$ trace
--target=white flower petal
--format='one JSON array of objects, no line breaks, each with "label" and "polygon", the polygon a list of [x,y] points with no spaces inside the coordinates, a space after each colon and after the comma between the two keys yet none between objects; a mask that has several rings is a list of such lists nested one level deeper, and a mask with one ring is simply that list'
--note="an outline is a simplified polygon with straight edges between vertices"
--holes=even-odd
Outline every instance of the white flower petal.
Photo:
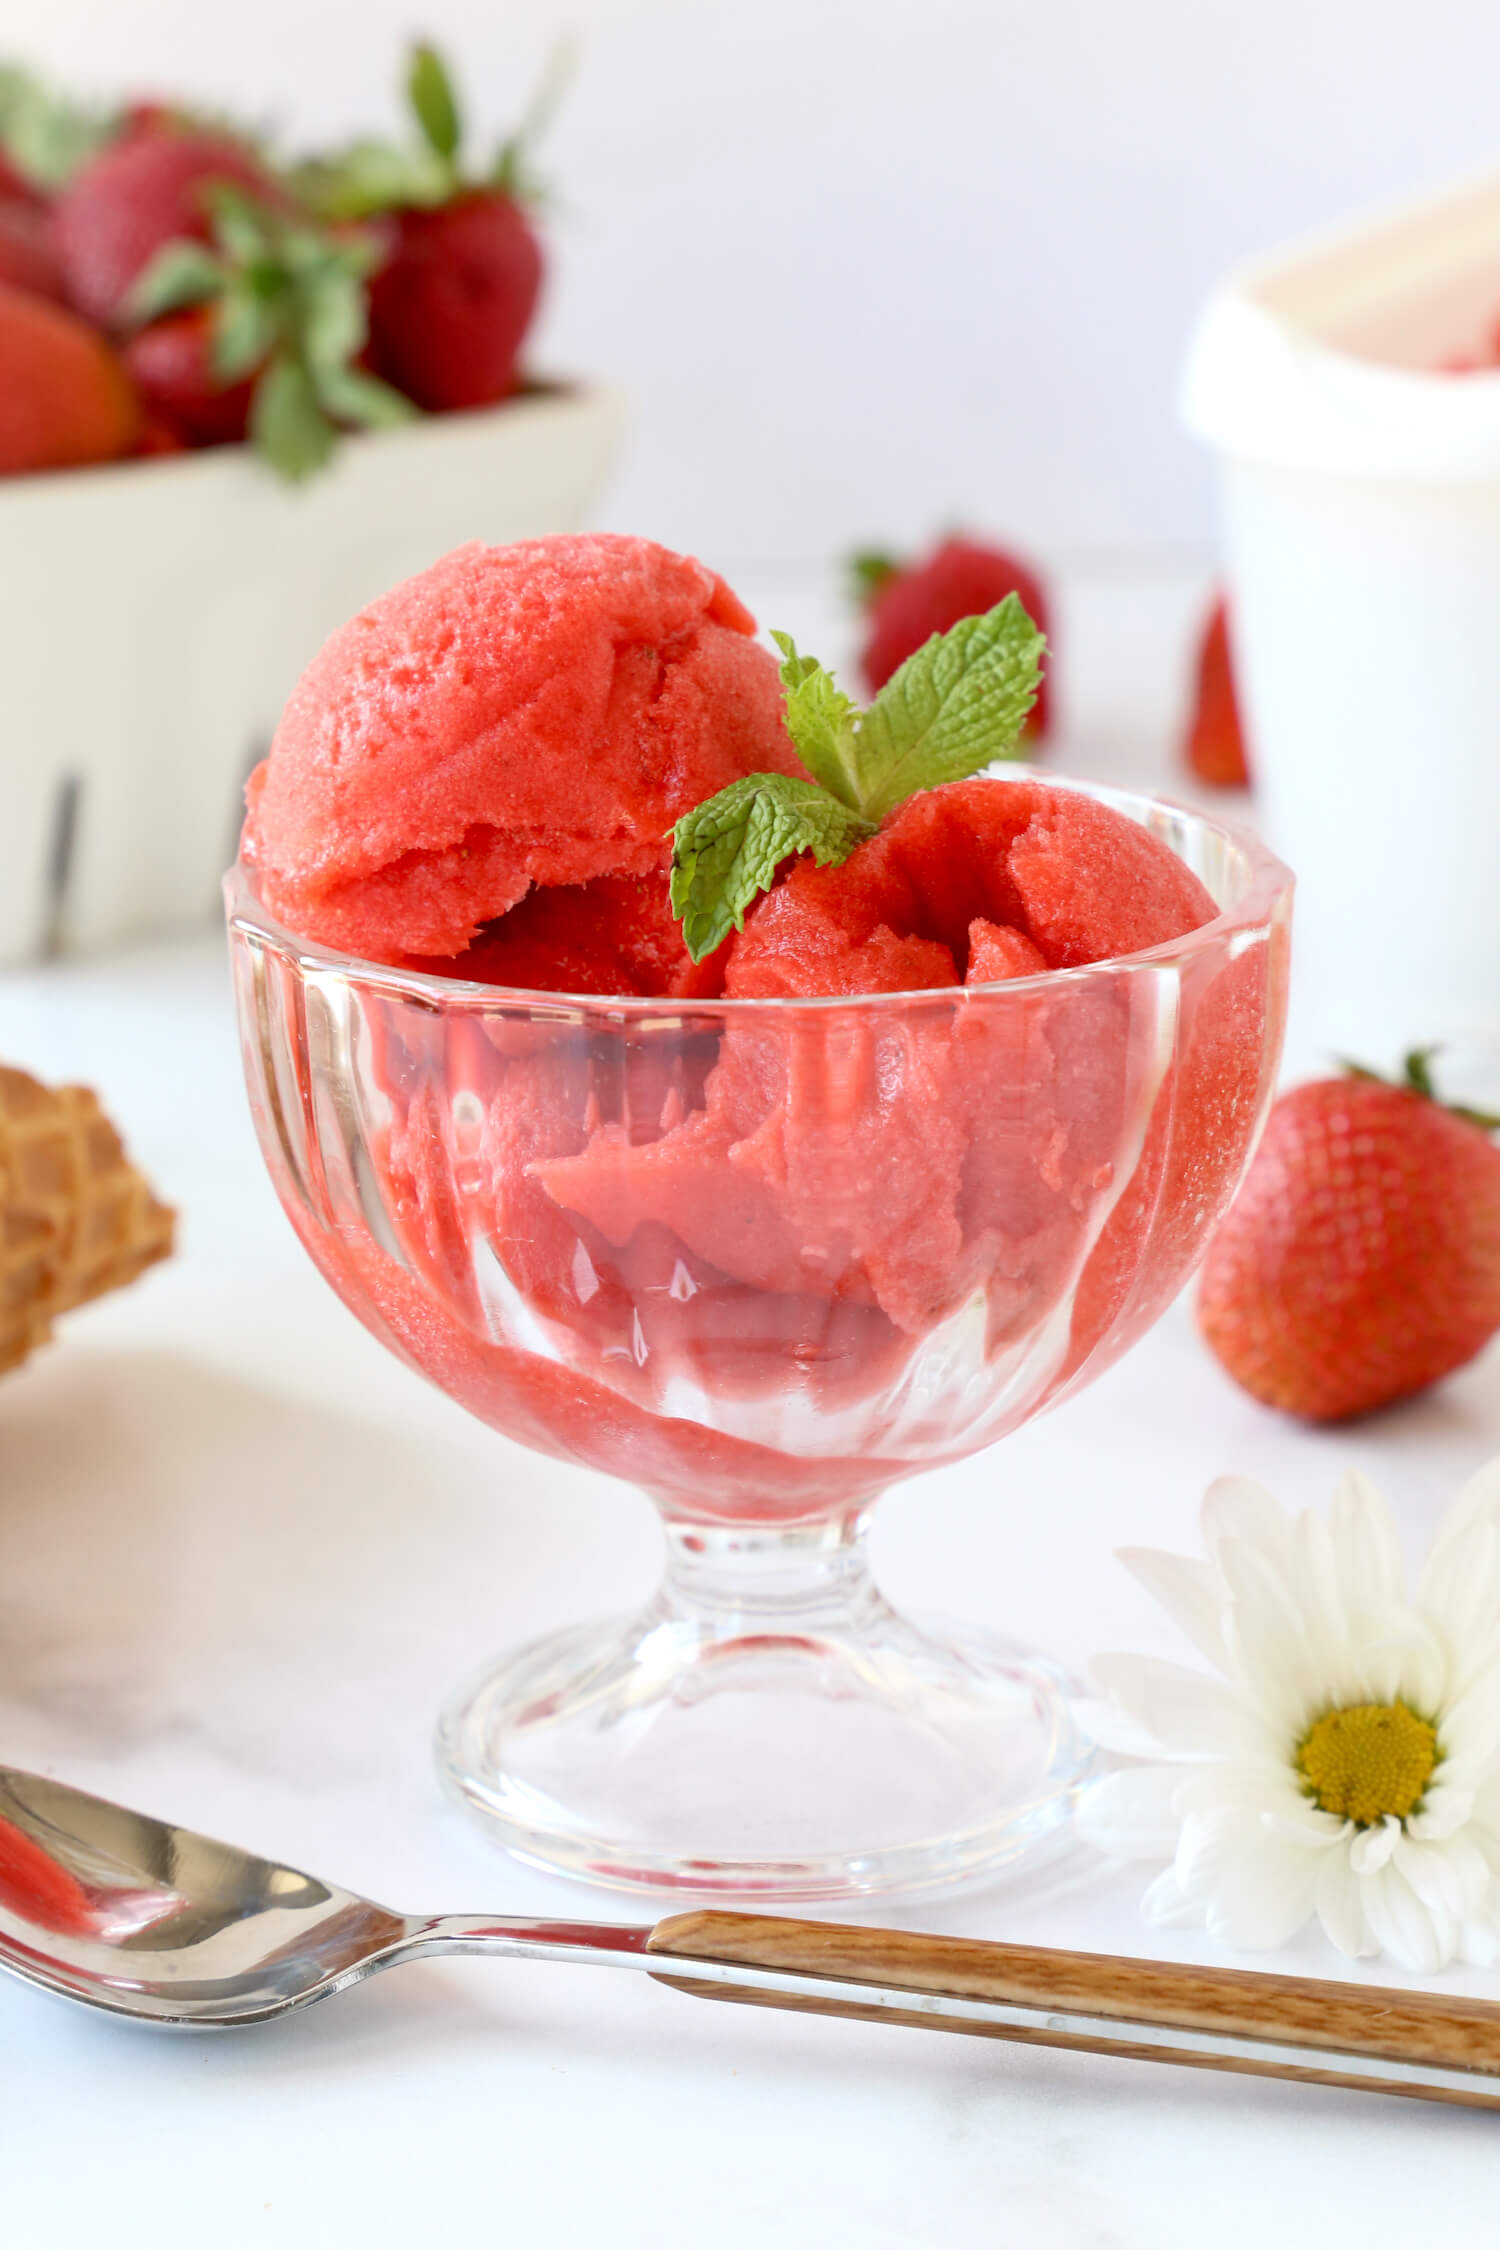
[{"label": "white flower petal", "polygon": [[1361,1901],[1370,1929],[1382,1948],[1403,1966],[1417,1974],[1434,1974],[1455,1958],[1462,1930],[1456,1916],[1422,1905],[1400,1868],[1388,1864],[1361,1882]]},{"label": "white flower petal", "polygon": [[1477,1916],[1465,1921],[1460,1939],[1460,1958],[1468,1965],[1489,1968],[1500,1962],[1500,1934],[1492,1909],[1489,1914]]},{"label": "white flower petal", "polygon": [[1293,1803],[1261,1814],[1262,1821],[1277,1834],[1303,1845],[1324,1848],[1347,1839],[1353,1832],[1353,1824],[1325,1810],[1310,1799],[1300,1798]]},{"label": "white flower petal", "polygon": [[1220,1620],[1226,1596],[1219,1573],[1207,1562],[1154,1549],[1130,1547],[1117,1550],[1117,1557],[1219,1671],[1226,1670],[1226,1656]]},{"label": "white flower petal", "polygon": [[1162,1747],[1145,1728],[1103,1697],[1083,1696],[1074,1699],[1070,1707],[1074,1723],[1097,1747],[1121,1756],[1148,1762],[1159,1759]]},{"label": "white flower petal", "polygon": [[1272,1719],[1286,1729],[1300,1729],[1325,1699],[1324,1675],[1316,1642],[1295,1590],[1272,1557],[1252,1542],[1226,1537],[1219,1547],[1219,1561],[1232,1597],[1222,1625],[1235,1672]]},{"label": "white flower petal", "polygon": [[1202,1925],[1202,1908],[1183,1897],[1173,1868],[1169,1867],[1153,1880],[1142,1897],[1141,1910],[1144,1919],[1153,1927],[1166,1928]]},{"label": "white flower petal", "polygon": [[1400,1824],[1390,1815],[1379,1823],[1360,1832],[1350,1844],[1350,1864],[1355,1874],[1362,1878],[1372,1875],[1384,1867],[1392,1857],[1400,1831]]},{"label": "white flower petal", "polygon": [[1124,1770],[1110,1775],[1089,1787],[1080,1797],[1074,1817],[1078,1834],[1100,1851],[1115,1859],[1170,1859],[1175,1852],[1181,1823],[1173,1802],[1181,1770],[1157,1764]]},{"label": "white flower petal", "polygon": [[1271,1835],[1260,1823],[1222,1814],[1202,1820],[1187,1819],[1174,1865],[1181,1894],[1201,1906],[1206,1927],[1213,1936],[1237,1950],[1266,1950],[1287,1942],[1313,1914],[1320,1854]]},{"label": "white flower petal", "polygon": [[1350,1853],[1341,1847],[1325,1853],[1319,1862],[1315,1898],[1317,1916],[1332,1945],[1349,1960],[1378,1953],[1378,1944],[1369,1929],[1362,1902],[1362,1887],[1350,1864]]},{"label": "white flower petal", "polygon": [[1461,1834],[1441,1844],[1422,1842],[1404,1834],[1399,1837],[1393,1857],[1419,1899],[1429,1907],[1442,1907],[1461,1920],[1481,1909],[1492,1881],[1488,1864],[1476,1845]]},{"label": "white flower petal", "polygon": [[1265,1729],[1254,1710],[1225,1685],[1211,1677],[1161,1659],[1110,1654],[1094,1658],[1092,1670],[1101,1687],[1134,1719],[1146,1728],[1160,1748],[1190,1756],[1264,1754],[1270,1747]]},{"label": "white flower petal", "polygon": [[1406,1826],[1408,1835],[1426,1842],[1440,1842],[1452,1836],[1470,1820],[1474,1810],[1473,1792],[1444,1784],[1428,1787],[1419,1811],[1407,1818]]},{"label": "white flower petal", "polygon": [[1338,1575],[1350,1616],[1378,1612],[1393,1602],[1401,1603],[1404,1593],[1404,1569],[1394,1520],[1389,1507],[1373,1481],[1361,1471],[1350,1468],[1342,1477],[1330,1504],[1329,1523]]},{"label": "white flower petal", "polygon": [[1216,1479],[1207,1489],[1199,1512],[1204,1542],[1211,1559],[1216,1561],[1221,1543],[1228,1537],[1257,1542],[1275,1557],[1289,1551],[1293,1532],[1290,1520],[1268,1489],[1254,1480],[1234,1474]]},{"label": "white flower petal", "polygon": [[1461,1488],[1434,1533],[1431,1552],[1433,1560],[1487,1522],[1500,1525],[1500,1454],[1477,1471]]}]

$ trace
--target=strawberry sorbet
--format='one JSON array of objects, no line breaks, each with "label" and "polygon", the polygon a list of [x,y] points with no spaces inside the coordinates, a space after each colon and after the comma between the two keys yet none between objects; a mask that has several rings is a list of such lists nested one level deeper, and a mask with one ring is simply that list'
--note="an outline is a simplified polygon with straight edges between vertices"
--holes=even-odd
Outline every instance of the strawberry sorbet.
[{"label": "strawberry sorbet", "polygon": [[[1197,876],[1145,827],[1089,795],[1025,777],[964,779],[911,794],[835,864],[789,854],[719,950],[693,962],[667,892],[672,823],[748,774],[799,775],[776,667],[738,601],[711,571],[643,541],[596,537],[462,551],[379,602],[336,636],[299,684],[252,790],[244,856],[262,900],[303,937],[456,980],[450,1008],[385,988],[362,997],[368,1160],[356,1218],[318,1214],[282,1181],[304,1241],[352,1304],[454,1394],[533,1445],[613,1467],[704,1517],[811,1512],[994,1438],[1124,1343],[1181,1283],[1238,1177],[1265,1094],[1270,948],[1208,945],[1154,976],[1089,970],[1177,943],[1219,912]],[[526,991],[596,997],[596,1007],[527,1009]],[[630,994],[672,1002],[663,1010],[599,1009]]]},{"label": "strawberry sorbet", "polygon": [[671,824],[696,803],[750,771],[801,772],[782,718],[776,660],[753,640],[754,620],[720,578],[697,562],[640,539],[600,535],[461,549],[381,598],[331,638],[292,693],[266,761],[251,779],[244,853],[266,905],[301,935],[380,962],[455,955],[537,886],[591,884],[596,877],[664,874]]}]

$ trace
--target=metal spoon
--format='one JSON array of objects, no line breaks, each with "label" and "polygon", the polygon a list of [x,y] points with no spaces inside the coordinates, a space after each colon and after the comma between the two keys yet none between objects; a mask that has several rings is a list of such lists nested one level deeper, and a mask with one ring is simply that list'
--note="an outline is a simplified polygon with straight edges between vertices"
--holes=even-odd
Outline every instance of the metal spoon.
[{"label": "metal spoon", "polygon": [[1500,2007],[1467,1999],[708,1910],[676,1915],[651,1927],[517,1918],[404,1916],[303,1873],[40,1777],[0,1766],[0,1967],[52,1994],[161,2027],[224,2028],[266,2021],[313,2003],[399,1962],[437,1954],[481,1954],[633,1967],[691,1994],[1500,2108]]}]

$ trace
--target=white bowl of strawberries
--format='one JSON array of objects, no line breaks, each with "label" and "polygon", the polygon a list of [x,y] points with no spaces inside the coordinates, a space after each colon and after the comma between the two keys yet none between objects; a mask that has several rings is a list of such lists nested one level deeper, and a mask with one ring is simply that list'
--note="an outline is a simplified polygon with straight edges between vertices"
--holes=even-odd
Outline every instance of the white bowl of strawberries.
[{"label": "white bowl of strawberries", "polygon": [[101,944],[135,931],[210,916],[239,825],[241,787],[294,680],[332,628],[383,588],[471,537],[495,544],[580,527],[596,496],[621,430],[621,401],[596,385],[523,380],[523,354],[544,277],[544,254],[529,215],[520,136],[477,178],[461,167],[458,111],[438,58],[419,47],[407,82],[421,131],[407,149],[370,141],[295,168],[275,164],[248,143],[150,104],[98,120],[58,103],[17,72],[0,71],[0,655],[12,717],[0,763],[0,961]]}]

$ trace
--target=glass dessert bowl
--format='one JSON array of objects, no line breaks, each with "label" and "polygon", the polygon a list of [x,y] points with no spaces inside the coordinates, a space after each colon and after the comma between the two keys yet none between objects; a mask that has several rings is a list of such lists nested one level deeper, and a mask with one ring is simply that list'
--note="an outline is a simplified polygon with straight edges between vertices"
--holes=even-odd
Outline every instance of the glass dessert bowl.
[{"label": "glass dessert bowl", "polygon": [[373,1333],[473,1413],[512,1439],[638,1484],[659,1509],[669,1557],[661,1590],[644,1613],[569,1629],[507,1655],[442,1717],[441,1771],[501,1842],[533,1864],[618,1886],[801,1900],[934,1891],[1014,1857],[1063,1820],[1090,1758],[1070,1715],[1067,1683],[1044,1657],[982,1630],[924,1630],[889,1608],[865,1558],[870,1509],[888,1486],[976,1452],[1093,1378],[1147,1329],[1182,1286],[1240,1180],[1272,1094],[1284,1014],[1292,878],[1270,855],[1213,821],[1151,798],[1086,790],[1148,829],[1202,879],[1220,910],[1214,921],[1148,953],[989,985],[856,997],[688,1002],[519,992],[370,964],[297,939],[264,913],[243,867],[227,883],[232,955],[250,1099],[265,1159],[291,1223],[327,1280]]}]

